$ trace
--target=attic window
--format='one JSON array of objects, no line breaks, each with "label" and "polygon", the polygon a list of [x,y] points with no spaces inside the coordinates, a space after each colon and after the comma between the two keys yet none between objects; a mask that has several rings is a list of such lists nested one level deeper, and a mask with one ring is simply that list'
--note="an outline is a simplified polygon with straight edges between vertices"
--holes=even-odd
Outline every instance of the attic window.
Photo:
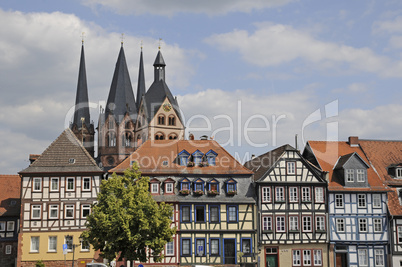
[{"label": "attic window", "polygon": [[397,168],[396,171],[396,177],[398,178],[402,178],[402,168]]},{"label": "attic window", "polygon": [[70,164],[74,164],[75,163],[75,159],[74,158],[70,158],[69,161]]}]

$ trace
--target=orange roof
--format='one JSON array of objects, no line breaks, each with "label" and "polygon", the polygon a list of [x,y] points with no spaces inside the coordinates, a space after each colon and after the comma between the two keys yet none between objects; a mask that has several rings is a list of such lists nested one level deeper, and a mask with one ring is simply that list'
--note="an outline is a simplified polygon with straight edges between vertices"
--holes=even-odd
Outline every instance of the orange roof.
[{"label": "orange roof", "polygon": [[308,141],[307,145],[310,146],[320,166],[323,171],[328,172],[329,178],[328,190],[333,191],[341,190],[354,191],[388,191],[388,189],[379,178],[377,174],[372,167],[367,169],[367,173],[369,188],[345,188],[342,184],[333,174],[333,170],[339,158],[339,157],[353,153],[357,153],[366,164],[369,164],[369,161],[359,146],[350,146],[348,142],[324,141]]},{"label": "orange roof", "polygon": [[402,215],[402,207],[399,200],[398,193],[396,188],[392,188],[392,192],[388,192],[388,208],[391,215],[394,216]]},{"label": "orange roof", "polygon": [[[121,163],[117,166],[109,171],[109,173],[122,173],[131,166],[132,161],[135,161],[139,164],[141,173],[146,175],[165,174],[185,174],[208,175],[228,175],[232,174],[239,175],[252,175],[252,172],[246,168],[240,163],[221,146],[216,141],[212,140],[148,140],[143,144],[134,152]],[[217,153],[215,166],[206,166],[202,167],[196,166],[192,167],[182,166],[179,163],[179,153],[186,150],[190,155],[198,150],[202,153],[205,154],[211,150]]]},{"label": "orange roof", "polygon": [[20,216],[20,207],[21,185],[21,179],[19,175],[0,175],[0,216]]}]

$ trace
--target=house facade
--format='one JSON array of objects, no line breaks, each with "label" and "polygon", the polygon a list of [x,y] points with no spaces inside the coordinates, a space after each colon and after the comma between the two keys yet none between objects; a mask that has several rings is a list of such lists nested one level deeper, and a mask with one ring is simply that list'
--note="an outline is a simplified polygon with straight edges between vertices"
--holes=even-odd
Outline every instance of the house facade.
[{"label": "house facade", "polygon": [[142,175],[150,177],[150,192],[156,201],[170,203],[175,209],[171,224],[177,226],[177,233],[174,237],[172,242],[166,245],[164,262],[160,263],[147,262],[141,264],[154,266],[191,265],[231,265],[242,263],[253,265],[256,261],[257,241],[256,231],[257,227],[254,194],[251,178],[251,171],[245,168],[215,141],[211,140],[172,140],[156,141],[148,140],[128,158],[110,172],[122,173],[126,169],[135,161],[139,164]]},{"label": "house facade", "polygon": [[258,240],[260,251],[260,266],[328,266],[328,247],[327,243],[328,237],[327,198],[326,196],[327,184],[322,177],[321,171],[304,159],[297,150],[289,145],[285,145],[257,157],[245,163],[245,166],[254,172],[254,181],[257,194],[258,220]]},{"label": "house facade", "polygon": [[[103,172],[97,165],[92,157],[70,129],[66,129],[30,166],[20,172],[21,180],[21,227],[19,235],[19,247],[18,266],[32,266],[37,260],[41,260],[49,267],[64,266],[66,260],[70,265],[74,258],[75,266],[85,266],[86,262],[98,259],[89,244],[80,242],[79,237],[85,229],[86,216],[91,212],[91,206],[96,200]],[[66,245],[65,250],[62,245]]]},{"label": "house facade", "polygon": [[327,174],[328,186],[329,222],[331,266],[390,266],[387,260],[389,236],[387,200],[388,187],[384,185],[373,168],[369,165],[369,160],[352,137],[347,142],[308,141],[302,155]]}]

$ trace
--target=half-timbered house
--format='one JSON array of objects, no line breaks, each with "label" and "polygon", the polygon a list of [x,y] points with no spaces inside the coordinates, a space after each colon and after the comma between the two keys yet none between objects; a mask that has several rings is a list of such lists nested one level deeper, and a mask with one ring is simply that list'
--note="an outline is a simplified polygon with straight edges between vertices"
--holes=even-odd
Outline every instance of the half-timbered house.
[{"label": "half-timbered house", "polygon": [[110,172],[121,173],[135,161],[139,164],[142,175],[150,177],[150,192],[156,201],[170,203],[174,208],[173,225],[177,226],[177,233],[174,237],[172,242],[166,245],[164,262],[158,263],[149,262],[142,264],[147,265],[171,266],[176,265],[233,265],[239,263],[254,264],[256,248],[256,219],[254,192],[251,179],[252,172],[245,168],[214,140],[168,140],[158,141],[148,140],[129,157]]},{"label": "half-timbered house", "polygon": [[19,243],[20,253],[17,266],[30,266],[40,258],[48,267],[64,266],[63,244],[67,244],[67,252],[66,259],[70,265],[74,255],[76,260],[75,265],[79,262],[88,262],[94,260],[94,252],[87,243],[80,243],[79,236],[85,229],[86,216],[91,212],[91,205],[95,202],[103,173],[89,153],[70,129],[66,129],[30,166],[20,172],[22,189],[21,198],[21,225]]},{"label": "half-timbered house", "polygon": [[259,244],[261,249],[260,260],[260,266],[321,266],[326,265],[328,252],[327,245],[327,225],[326,194],[327,182],[322,178],[321,171],[305,160],[298,151],[289,145],[285,145],[247,161],[245,166],[254,172],[254,178],[257,197],[259,232],[258,230]]},{"label": "half-timbered house", "polygon": [[388,231],[387,196],[388,189],[383,183],[354,138],[349,138],[348,142],[309,141],[306,145],[303,155],[320,169],[325,172],[328,180],[329,221],[331,265],[336,266],[388,266],[386,258],[388,252]]}]

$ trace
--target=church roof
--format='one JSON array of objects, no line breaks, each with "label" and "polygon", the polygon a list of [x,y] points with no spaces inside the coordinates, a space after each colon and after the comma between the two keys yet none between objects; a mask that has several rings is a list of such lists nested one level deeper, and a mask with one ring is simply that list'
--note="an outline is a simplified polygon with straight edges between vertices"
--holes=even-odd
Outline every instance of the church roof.
[{"label": "church roof", "polygon": [[120,123],[124,117],[127,112],[134,120],[137,113],[137,109],[133,91],[125,56],[123,46],[121,47],[116,64],[112,82],[110,89],[105,111],[105,118],[107,118],[110,114],[114,115],[116,122]]},{"label": "church roof", "polygon": [[154,62],[153,66],[166,66],[165,62],[162,55],[161,51],[159,50],[156,58]]},{"label": "church roof", "polygon": [[85,118],[84,122],[87,128],[90,129],[90,123],[91,125],[90,119],[89,104],[86,73],[85,61],[84,50],[84,46],[82,45],[80,61],[79,72],[77,87],[76,97],[75,108],[73,123],[70,128],[72,128],[74,124],[79,128],[81,128],[82,124],[81,118]]},{"label": "church roof", "polygon": [[140,103],[142,98],[145,94],[146,93],[145,82],[145,78],[143,60],[143,54],[142,49],[140,55],[139,72],[138,76],[137,93],[136,104],[138,109],[140,107]]},{"label": "church roof", "polygon": [[95,161],[70,129],[65,129],[62,133],[56,140],[52,142],[48,148],[42,153],[38,159],[33,162],[30,166],[20,172],[20,174],[41,173],[64,173],[68,172],[81,173],[92,173],[97,172],[102,173],[102,170],[97,165]]}]

